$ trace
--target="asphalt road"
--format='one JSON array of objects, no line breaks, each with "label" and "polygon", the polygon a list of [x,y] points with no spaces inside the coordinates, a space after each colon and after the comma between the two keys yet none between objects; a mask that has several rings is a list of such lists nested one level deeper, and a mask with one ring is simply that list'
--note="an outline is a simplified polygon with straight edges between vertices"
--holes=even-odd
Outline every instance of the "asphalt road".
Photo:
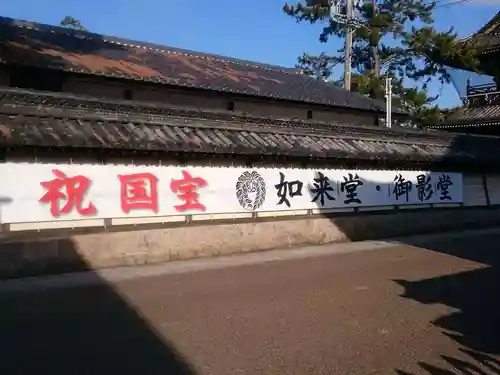
[{"label": "asphalt road", "polygon": [[9,292],[7,288],[0,293],[0,374],[45,374],[49,375],[106,374],[258,375],[285,374],[349,374],[500,374],[500,233],[482,233],[454,239],[446,235],[414,245],[365,245],[377,249],[272,261],[212,269],[134,278],[101,285]]}]

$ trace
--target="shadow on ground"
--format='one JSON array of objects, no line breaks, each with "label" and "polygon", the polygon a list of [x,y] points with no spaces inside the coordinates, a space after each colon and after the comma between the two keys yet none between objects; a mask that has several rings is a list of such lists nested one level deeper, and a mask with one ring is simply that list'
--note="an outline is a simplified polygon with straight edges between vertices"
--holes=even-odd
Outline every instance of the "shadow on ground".
[{"label": "shadow on ground", "polygon": [[[93,274],[97,285],[74,288],[53,288],[45,290],[0,293],[0,345],[2,352],[0,359],[0,374],[49,374],[53,375],[102,374],[162,374],[195,375],[195,372],[170,343],[161,338],[155,331],[125,299],[115,290],[97,275]],[[73,261],[78,257],[77,252],[70,240],[58,240],[65,242],[59,245]],[[79,269],[85,269],[86,265],[82,261]],[[46,246],[50,245],[46,241],[41,245]]]},{"label": "shadow on ground", "polygon": [[[439,243],[432,244],[415,242],[410,244],[434,251],[484,264],[484,268],[429,279],[414,281],[394,280],[405,289],[402,296],[426,304],[441,304],[453,308],[455,312],[438,318],[431,323],[442,330],[443,334],[459,344],[462,355],[458,358],[442,355],[443,367],[425,363],[418,364],[430,374],[500,374],[500,297],[500,249],[493,236],[485,235],[480,244],[474,239],[461,238],[454,240],[443,240]],[[400,370],[396,372],[401,375],[408,375],[409,373]],[[462,243],[460,247],[456,246],[458,240]],[[464,245],[464,241],[470,241]]]},{"label": "shadow on ground", "polygon": [[[440,329],[444,335],[457,342],[461,351],[459,359],[441,354],[439,364],[419,362],[419,366],[424,373],[436,375],[445,374],[462,374],[466,375],[500,374],[500,249],[497,235],[485,238],[480,244],[476,238],[447,238],[443,240],[405,239],[400,242],[418,247],[424,251],[429,250],[481,263],[485,266],[479,269],[417,281],[393,280],[404,288],[403,298],[411,299],[424,304],[441,304],[456,310],[452,313],[441,317],[430,323]],[[332,219],[336,226],[351,240],[388,238],[387,229],[392,233],[400,231],[399,236],[417,234],[414,226],[425,228],[425,233],[436,232],[445,232],[460,226],[468,229],[497,224],[494,216],[487,216],[495,210],[483,209],[480,223],[473,211],[437,209],[409,212],[400,211],[394,220],[376,215],[365,216],[360,212],[355,219]],[[390,194],[393,188],[374,181],[363,181],[364,189],[386,191]],[[319,209],[325,205],[317,199],[317,194],[312,194],[313,189],[318,190],[318,183],[308,187],[312,201],[316,201]],[[340,182],[333,182],[331,194],[341,198]],[[398,375],[414,375],[399,369],[394,369]],[[425,223],[426,218],[431,222]]]},{"label": "shadow on ground", "polygon": [[[111,286],[94,273],[95,280],[99,285],[82,287],[7,293],[0,293],[0,344],[3,350],[0,359],[0,374],[73,374],[152,374],[195,375],[195,371],[170,342],[165,341],[147,321]],[[438,303],[456,309],[454,313],[439,318],[431,323],[442,330],[444,334],[460,344],[463,356],[456,358],[442,356],[443,364],[419,363],[422,370],[430,374],[484,374],[489,373],[500,374],[500,362],[495,357],[500,354],[500,277],[498,270],[500,259],[497,243],[485,238],[485,245],[474,242],[459,248],[467,251],[457,252],[452,240],[434,243],[432,248],[426,243],[411,243],[417,246],[442,253],[469,259],[486,265],[481,269],[419,281],[394,280],[405,289],[403,297],[427,304]],[[79,259],[78,250],[70,239],[65,239],[49,250],[51,240],[33,241],[28,246],[51,252],[54,248],[54,257],[72,259],[72,269],[90,271],[84,261]],[[9,256],[17,257],[26,254],[15,246],[2,247],[2,260],[8,260]],[[341,221],[335,221],[350,239],[361,226],[342,228]],[[381,234],[375,224],[373,236],[378,238]],[[396,373],[403,375],[412,375],[397,368]],[[413,225],[409,220],[407,225],[409,229]],[[438,229],[446,223],[437,223]],[[371,220],[378,221],[374,214]]]}]

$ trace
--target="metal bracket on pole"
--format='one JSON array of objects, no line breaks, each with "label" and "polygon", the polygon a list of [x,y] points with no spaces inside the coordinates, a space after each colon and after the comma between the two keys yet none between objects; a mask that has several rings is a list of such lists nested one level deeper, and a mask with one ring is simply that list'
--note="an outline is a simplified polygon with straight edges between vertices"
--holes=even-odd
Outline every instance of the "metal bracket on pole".
[{"label": "metal bracket on pole", "polygon": [[346,14],[342,13],[342,0],[330,0],[330,17],[331,21],[341,24],[347,25],[347,31],[345,43],[344,60],[345,60],[344,67],[344,89],[349,90],[351,89],[351,70],[353,35],[355,29],[364,26],[364,23],[354,17],[354,0],[346,0]]},{"label": "metal bracket on pole", "polygon": [[358,19],[353,16],[354,11],[353,6],[354,1],[346,0],[347,4],[346,5],[346,15],[342,11],[342,6],[343,0],[330,0],[330,19],[334,22],[350,26],[354,28],[367,27],[366,23]]},{"label": "metal bracket on pole", "polygon": [[331,17],[332,21],[336,22],[340,24],[344,24],[352,28],[357,28],[366,27],[367,25],[358,19],[354,18],[355,17],[350,18],[345,15],[341,14],[336,15]]}]

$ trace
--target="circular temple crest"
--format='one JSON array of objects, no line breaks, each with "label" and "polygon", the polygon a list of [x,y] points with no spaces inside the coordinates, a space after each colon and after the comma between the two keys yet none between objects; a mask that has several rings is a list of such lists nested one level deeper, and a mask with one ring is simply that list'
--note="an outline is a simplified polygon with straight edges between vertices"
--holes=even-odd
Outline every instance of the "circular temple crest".
[{"label": "circular temple crest", "polygon": [[254,171],[251,172],[245,171],[239,177],[236,184],[236,196],[241,206],[246,210],[253,211],[261,207],[265,201],[266,193],[266,185],[264,179],[258,172]]}]

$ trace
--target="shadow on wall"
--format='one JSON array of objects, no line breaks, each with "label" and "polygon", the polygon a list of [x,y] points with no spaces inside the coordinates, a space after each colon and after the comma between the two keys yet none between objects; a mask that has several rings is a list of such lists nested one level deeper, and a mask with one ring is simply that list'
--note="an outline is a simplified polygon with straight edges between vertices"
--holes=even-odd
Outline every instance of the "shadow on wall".
[{"label": "shadow on wall", "polygon": [[7,205],[12,203],[12,199],[10,197],[0,196],[0,224],[1,226],[2,218],[2,206]]},{"label": "shadow on wall", "polygon": [[[74,288],[54,289],[42,291],[7,292],[0,287],[0,325],[2,345],[2,355],[0,363],[0,374],[108,374],[112,373],[135,374],[166,374],[195,375],[195,371],[172,345],[168,342],[111,286],[89,268],[70,239],[39,239],[31,242],[4,244],[0,258],[4,267],[9,264],[20,264],[18,257],[26,256],[22,246],[29,246],[31,255],[38,253],[34,249],[53,254],[54,259],[65,259],[70,262],[79,261],[79,270],[88,270],[99,285]],[[500,362],[493,357],[500,354],[500,301],[498,290],[500,275],[498,271],[500,256],[493,239],[484,238],[485,244],[482,248],[475,242],[459,248],[468,250],[458,252],[450,241],[443,241],[431,248],[425,243],[414,242],[410,244],[442,253],[473,260],[488,265],[482,269],[418,281],[394,280],[405,289],[404,297],[424,303],[438,303],[453,307],[457,311],[430,322],[463,347],[460,358],[442,357],[454,370],[450,371],[437,364],[420,363],[421,368],[431,374],[469,374],[481,365],[500,375]],[[354,227],[345,221],[335,221],[337,225],[350,237],[363,226],[362,222]],[[380,236],[383,228],[374,223],[371,236]],[[397,219],[400,225],[411,227],[412,221]],[[29,259],[35,267],[43,266],[40,259]],[[368,182],[372,187],[376,189],[377,182]],[[401,375],[410,375],[402,370],[396,370]]]},{"label": "shadow on wall", "polygon": [[[411,235],[420,233],[441,232],[456,229],[459,223],[470,228],[498,225],[500,221],[492,214],[488,215],[484,209],[480,219],[474,218],[465,211],[460,212],[441,209],[439,211],[427,212],[425,210],[408,212],[403,209],[398,209],[399,214],[394,216],[395,210],[384,210],[372,212],[368,215],[355,215],[355,217],[342,217],[334,219],[335,224],[349,240],[380,239],[390,237]],[[386,165],[386,169],[391,169],[395,171],[408,169],[414,170],[442,172],[483,173],[499,173],[500,154],[492,152],[500,146],[500,137],[472,137],[468,135],[456,134],[450,137],[448,133],[446,139],[451,139],[446,153],[427,162],[418,163],[407,160],[395,161]],[[369,181],[363,180],[363,191],[376,191],[381,184],[379,192],[383,193],[388,189],[393,190],[394,184],[388,186],[375,181]],[[352,170],[363,167],[353,161],[348,169]],[[318,208],[323,208],[320,203],[316,201]],[[414,184],[412,194],[415,193],[416,188]],[[379,157],[387,158],[387,153]],[[310,185],[309,190],[314,186]]]},{"label": "shadow on wall", "polygon": [[[320,172],[315,172],[314,181],[308,184],[306,189],[310,199],[320,210],[331,206],[351,209],[348,214],[325,214],[347,239],[352,241],[380,239],[425,233],[449,231],[457,228],[457,224],[466,221],[467,225],[480,227],[485,225],[484,220],[467,220],[467,213],[463,214],[459,212],[442,208],[430,211],[430,203],[454,203],[453,201],[433,199],[441,195],[436,189],[437,182],[435,174],[430,181],[427,173],[421,174],[422,181],[408,181],[403,173],[398,173],[396,168],[389,182],[386,175],[384,181],[375,181],[367,180],[365,176],[359,175],[353,170],[347,170],[340,181],[331,180]],[[422,202],[420,210],[415,210],[417,201],[412,201],[412,196],[421,195]],[[365,205],[380,202],[381,207],[363,211]],[[399,202],[401,208],[391,208],[394,202]],[[423,181],[422,187],[416,186]],[[404,209],[405,205],[412,210]],[[443,177],[448,177],[444,172]]]},{"label": "shadow on wall", "polygon": [[[0,374],[50,374],[54,375],[83,374],[162,374],[195,375],[195,371],[183,358],[170,343],[165,340],[119,293],[96,274],[89,270],[95,286],[53,288],[45,290],[13,290],[7,287],[5,283],[0,284],[0,304],[2,311],[0,315],[0,345],[2,352],[0,363]],[[54,253],[65,253],[65,258],[78,259],[78,252],[71,239],[32,241],[29,246],[45,251],[49,248],[55,249]],[[14,244],[2,250],[2,260],[4,265],[8,260],[8,255],[19,256],[21,244]],[[81,259],[79,269],[87,269],[86,263]]]}]

